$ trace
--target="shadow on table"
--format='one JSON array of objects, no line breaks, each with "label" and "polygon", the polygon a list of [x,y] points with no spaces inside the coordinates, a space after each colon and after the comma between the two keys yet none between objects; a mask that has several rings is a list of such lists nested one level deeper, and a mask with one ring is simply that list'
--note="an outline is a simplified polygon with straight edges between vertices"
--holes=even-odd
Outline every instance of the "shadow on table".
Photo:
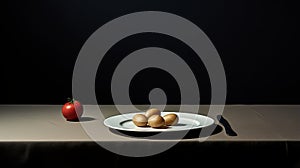
[{"label": "shadow on table", "polygon": [[[221,126],[216,124],[210,126],[205,128],[195,129],[187,131],[183,131],[165,132],[141,132],[123,131],[119,130],[109,129],[112,133],[119,135],[130,137],[145,139],[190,139],[207,137],[213,135],[220,133],[223,130]],[[185,136],[182,138],[183,134]]]},{"label": "shadow on table", "polygon": [[80,121],[83,122],[97,120],[95,118],[91,117],[90,117],[84,116],[86,117],[81,117]]},{"label": "shadow on table", "polygon": [[96,120],[95,118],[91,117],[83,116],[85,117],[81,117],[80,120],[67,120],[70,122],[86,122]]}]

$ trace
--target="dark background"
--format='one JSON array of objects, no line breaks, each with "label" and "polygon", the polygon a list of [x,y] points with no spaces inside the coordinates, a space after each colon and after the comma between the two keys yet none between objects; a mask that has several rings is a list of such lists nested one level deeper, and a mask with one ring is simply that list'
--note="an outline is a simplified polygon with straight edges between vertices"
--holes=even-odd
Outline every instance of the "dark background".
[{"label": "dark background", "polygon": [[[0,104],[64,104],[67,98],[72,96],[72,72],[78,54],[83,44],[92,33],[105,23],[124,14],[147,10],[165,11],[179,15],[191,21],[200,27],[208,36],[216,47],[223,62],[227,78],[227,104],[300,104],[300,95],[299,38],[299,17],[298,6],[294,3],[282,0],[237,0],[229,1],[221,0],[199,1],[159,0],[143,1],[139,0],[127,1],[108,1],[72,0],[68,1],[52,0],[25,1],[17,0],[5,2],[1,5],[1,49],[0,72],[1,77]],[[108,51],[98,70],[96,82],[96,92],[100,104],[113,104],[110,93],[110,78],[117,63],[129,53],[140,48],[152,46],[162,47],[170,50],[181,56],[190,66],[195,74],[198,81],[201,93],[201,104],[210,104],[210,85],[206,70],[202,63],[188,46],[174,38],[165,35],[145,33],[136,35],[123,39]],[[169,74],[159,69],[145,69],[137,74],[131,82],[130,95],[133,103],[139,104],[148,103],[148,93],[152,88],[159,87],[166,91],[169,104],[180,103],[180,94],[177,85]],[[161,83],[153,82],[153,78]]]}]

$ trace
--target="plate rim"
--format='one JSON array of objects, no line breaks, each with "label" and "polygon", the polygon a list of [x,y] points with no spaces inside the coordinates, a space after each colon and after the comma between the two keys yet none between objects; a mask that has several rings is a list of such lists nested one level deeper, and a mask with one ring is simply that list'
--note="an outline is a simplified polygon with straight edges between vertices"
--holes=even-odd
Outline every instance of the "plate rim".
[{"label": "plate rim", "polygon": [[[186,129],[163,129],[165,130],[159,129],[154,129],[154,128],[150,130],[142,130],[128,129],[120,127],[116,127],[111,125],[107,123],[108,121],[114,118],[121,117],[121,116],[130,114],[131,115],[145,113],[145,111],[139,111],[135,112],[131,112],[115,115],[111,116],[107,118],[103,121],[104,125],[109,128],[122,131],[135,132],[146,132],[144,133],[151,132],[167,132],[184,131],[188,131],[196,129],[199,129],[211,126],[212,125],[215,123],[215,120],[209,116],[196,113],[183,112],[179,111],[162,111],[162,113],[173,113],[177,114],[179,113],[183,114],[200,116],[206,118],[211,121],[209,124],[203,125],[201,125],[193,127]],[[124,121],[119,121],[122,122]]]}]

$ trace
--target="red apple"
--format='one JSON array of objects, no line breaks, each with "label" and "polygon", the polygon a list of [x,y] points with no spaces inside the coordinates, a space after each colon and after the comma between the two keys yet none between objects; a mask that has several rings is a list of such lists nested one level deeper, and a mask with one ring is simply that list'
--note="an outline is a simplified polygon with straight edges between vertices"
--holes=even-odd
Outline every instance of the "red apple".
[{"label": "red apple", "polygon": [[67,119],[65,120],[72,121],[78,121],[81,116],[82,116],[83,112],[83,107],[79,101],[73,99],[69,99],[69,101],[63,105],[62,110],[62,112],[63,116]]}]

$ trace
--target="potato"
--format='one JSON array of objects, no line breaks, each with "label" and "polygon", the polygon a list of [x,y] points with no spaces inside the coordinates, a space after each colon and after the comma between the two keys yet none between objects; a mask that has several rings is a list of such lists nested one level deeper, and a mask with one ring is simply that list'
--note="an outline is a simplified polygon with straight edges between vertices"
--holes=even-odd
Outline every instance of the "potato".
[{"label": "potato", "polygon": [[155,108],[150,108],[152,109],[147,110],[145,114],[146,117],[149,118],[153,115],[161,115],[161,111],[160,110]]},{"label": "potato", "polygon": [[170,114],[168,114],[164,116],[163,117],[165,121],[165,124],[168,126],[176,125],[178,122],[178,116],[176,114],[172,113]]},{"label": "potato", "polygon": [[135,125],[141,127],[147,126],[148,123],[147,118],[144,114],[136,114],[134,115],[132,120]]},{"label": "potato", "polygon": [[150,126],[154,128],[158,128],[164,126],[165,126],[165,122],[164,118],[159,115],[152,115],[148,120],[149,127]]}]

